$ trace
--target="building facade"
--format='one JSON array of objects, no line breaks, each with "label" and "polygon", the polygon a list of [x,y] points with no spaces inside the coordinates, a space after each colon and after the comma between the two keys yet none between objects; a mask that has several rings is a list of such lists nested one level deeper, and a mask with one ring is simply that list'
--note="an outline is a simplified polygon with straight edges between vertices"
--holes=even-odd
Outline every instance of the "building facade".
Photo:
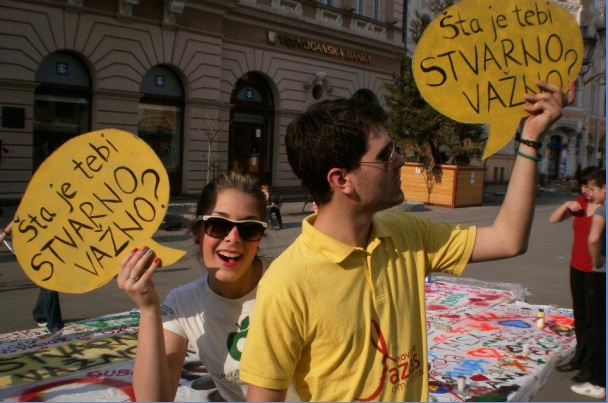
[{"label": "building facade", "polygon": [[[577,80],[577,93],[575,103],[565,109],[563,116],[543,139],[543,146],[541,152],[543,159],[539,164],[540,181],[543,186],[556,179],[576,176],[577,171],[593,165],[605,168],[606,154],[605,148],[606,138],[606,50],[605,33],[606,25],[605,0],[553,0],[568,10],[580,25],[587,53],[584,57],[583,66]],[[508,183],[514,163],[516,144],[512,139],[501,151],[486,160],[486,183]]]},{"label": "building facade", "polygon": [[[77,134],[107,128],[123,129],[144,138],[164,163],[169,175],[172,195],[195,195],[214,175],[231,169],[253,174],[269,185],[285,187],[300,186],[287,161],[284,144],[285,129],[291,120],[314,102],[337,97],[349,97],[357,93],[385,104],[386,84],[399,69],[397,54],[406,48],[411,55],[416,47],[407,30],[418,13],[426,13],[427,0],[3,0],[0,4],[0,130],[0,203],[19,201],[36,169],[53,150]],[[543,160],[539,167],[541,178],[550,179],[574,174],[577,168],[602,164],[605,159],[605,0],[556,0],[569,10],[595,40],[595,50],[579,77],[577,101],[544,140]],[[513,141],[480,165],[486,165],[486,182],[508,182],[515,157]]]},{"label": "building facade", "polygon": [[264,182],[276,186],[300,186],[289,166],[284,147],[286,125],[312,103],[328,98],[349,97],[357,93],[382,102],[386,91],[384,86],[398,68],[396,54],[403,49],[401,25],[404,4],[400,1],[360,0],[124,0],[108,1],[86,0],[7,0],[0,4],[0,99],[1,116],[0,133],[0,200],[20,200],[34,171],[48,155],[66,140],[79,134],[106,128],[122,129],[140,136],[155,150],[168,170],[172,195],[194,195],[218,172],[237,170],[257,176]]}]

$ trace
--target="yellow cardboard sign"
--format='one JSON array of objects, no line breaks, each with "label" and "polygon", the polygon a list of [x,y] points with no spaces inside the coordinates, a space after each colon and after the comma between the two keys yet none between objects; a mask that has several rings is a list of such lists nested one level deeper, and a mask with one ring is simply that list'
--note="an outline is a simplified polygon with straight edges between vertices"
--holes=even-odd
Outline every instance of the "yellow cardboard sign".
[{"label": "yellow cardboard sign", "polygon": [[566,92],[569,80],[575,80],[582,64],[583,43],[579,26],[570,14],[559,4],[553,1],[515,0],[464,0],[448,8],[434,19],[425,31],[418,44],[414,55],[412,68],[417,87],[425,100],[439,112],[457,121],[467,123],[490,123],[490,133],[482,159],[489,157],[506,145],[514,134],[522,118],[528,115],[524,108],[523,93],[538,93],[539,89],[535,84],[536,80],[544,80],[559,86]]},{"label": "yellow cardboard sign", "polygon": [[148,246],[162,259],[164,267],[183,257],[184,252],[162,246],[151,239],[164,218],[169,203],[169,185],[168,176],[162,162],[145,142],[129,132],[113,129],[105,129],[81,135],[66,142],[47,158],[38,169],[29,184],[16,212],[12,235],[15,252],[20,265],[31,280],[41,287],[67,293],[81,293],[93,290],[107,283],[118,273],[118,265],[123,256],[135,247]]}]

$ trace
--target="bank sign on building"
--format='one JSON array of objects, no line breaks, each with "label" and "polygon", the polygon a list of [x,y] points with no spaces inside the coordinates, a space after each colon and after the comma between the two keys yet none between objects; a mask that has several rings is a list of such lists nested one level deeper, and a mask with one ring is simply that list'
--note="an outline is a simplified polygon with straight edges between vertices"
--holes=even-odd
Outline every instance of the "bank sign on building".
[{"label": "bank sign on building", "polygon": [[[284,142],[285,130],[290,121],[315,101],[358,95],[385,104],[386,86],[400,69],[396,54],[403,52],[405,37],[410,56],[416,47],[402,21],[416,19],[416,12],[427,13],[425,0],[70,0],[1,0],[0,5],[0,203],[18,203],[33,173],[56,148],[76,135],[106,128],[125,130],[145,140],[157,154],[169,174],[172,195],[195,195],[215,175],[232,169],[251,174],[270,186],[299,187],[300,183],[288,165]],[[577,101],[544,139],[543,160],[538,168],[542,179],[574,174],[577,168],[601,163],[605,157],[605,0],[554,0],[569,10],[581,25],[592,27],[597,50],[579,78]],[[486,161],[486,181],[501,182],[508,180],[514,159],[514,146],[512,142]]]},{"label": "bank sign on building", "polygon": [[328,98],[349,97],[357,93],[382,102],[386,91],[384,86],[398,69],[396,54],[403,48],[401,22],[403,3],[395,1],[226,0],[222,1],[188,0],[128,0],[104,1],[82,0],[20,1],[5,0],[0,3],[0,103],[2,116],[0,132],[0,200],[20,200],[33,173],[49,154],[67,140],[79,134],[106,128],[120,129],[139,135],[154,149],[168,171],[172,195],[195,195],[209,179],[220,172],[236,170],[252,174],[271,186],[301,186],[287,163],[284,144],[285,129],[289,122],[312,103]]}]

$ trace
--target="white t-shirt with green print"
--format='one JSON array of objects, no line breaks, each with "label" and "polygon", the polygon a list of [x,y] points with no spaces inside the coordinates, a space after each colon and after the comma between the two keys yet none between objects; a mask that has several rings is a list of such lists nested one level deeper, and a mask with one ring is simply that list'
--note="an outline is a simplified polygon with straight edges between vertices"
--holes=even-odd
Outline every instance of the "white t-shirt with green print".
[{"label": "white t-shirt with green print", "polygon": [[[167,296],[161,307],[164,329],[171,331],[187,339],[212,377],[221,395],[229,401],[246,401],[247,385],[241,381],[239,375],[240,356],[247,336],[250,322],[250,317],[256,297],[257,288],[241,298],[237,299],[228,299],[218,295],[209,288],[207,273],[200,278],[190,283],[172,290]],[[268,262],[263,261],[264,271],[268,268]]]}]

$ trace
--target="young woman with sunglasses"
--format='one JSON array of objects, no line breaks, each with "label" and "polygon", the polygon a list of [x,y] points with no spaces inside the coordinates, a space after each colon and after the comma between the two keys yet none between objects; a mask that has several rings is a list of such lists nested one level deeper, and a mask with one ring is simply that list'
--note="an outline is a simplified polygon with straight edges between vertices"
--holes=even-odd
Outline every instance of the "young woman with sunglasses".
[{"label": "young woman with sunglasses", "polygon": [[145,246],[133,250],[122,260],[117,280],[119,288],[126,292],[141,310],[137,352],[134,366],[133,385],[137,401],[174,401],[181,372],[189,344],[193,347],[212,377],[222,398],[229,401],[245,401],[246,385],[239,380],[239,362],[259,281],[268,264],[255,255],[265,230],[266,199],[257,180],[237,173],[228,173],[219,176],[203,188],[197,207],[196,218],[190,227],[207,271],[200,279],[171,291],[162,306],[151,277],[162,265],[161,257]]}]

